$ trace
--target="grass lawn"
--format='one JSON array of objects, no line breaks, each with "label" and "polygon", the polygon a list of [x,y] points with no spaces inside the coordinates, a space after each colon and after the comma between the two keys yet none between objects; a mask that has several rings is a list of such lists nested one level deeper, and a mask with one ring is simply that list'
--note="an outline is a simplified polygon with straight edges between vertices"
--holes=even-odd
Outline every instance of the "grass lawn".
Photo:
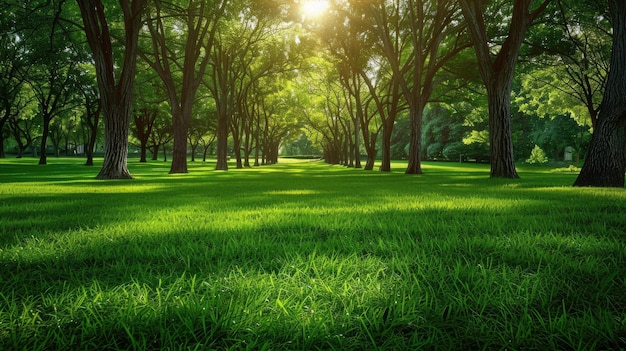
[{"label": "grass lawn", "polygon": [[391,174],[350,169],[313,162],[290,162],[261,168],[216,172],[212,163],[191,162],[189,175],[168,175],[169,164],[128,162],[134,181],[94,181],[99,168],[84,167],[82,159],[49,159],[49,166],[38,166],[35,159],[0,159],[0,350],[132,349],[137,350],[199,350],[220,349],[289,350],[320,349],[351,350],[431,350],[612,350],[626,347],[626,189],[570,188],[577,175],[543,168],[519,168],[520,180],[489,179],[488,165],[424,163],[424,176],[403,175],[404,164],[396,163]]}]

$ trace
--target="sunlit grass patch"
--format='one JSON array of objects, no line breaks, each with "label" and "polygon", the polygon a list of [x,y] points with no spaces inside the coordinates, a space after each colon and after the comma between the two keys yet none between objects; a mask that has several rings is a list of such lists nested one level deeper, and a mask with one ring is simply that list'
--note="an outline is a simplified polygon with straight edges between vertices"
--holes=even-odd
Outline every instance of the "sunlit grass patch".
[{"label": "sunlit grass patch", "polygon": [[0,349],[251,349],[563,349],[618,349],[626,343],[626,260],[625,229],[626,190],[571,188],[575,174],[552,173],[549,169],[521,168],[519,180],[489,179],[488,165],[425,163],[423,176],[405,176],[402,162],[393,163],[394,172],[384,174],[327,165],[320,162],[291,162],[262,168],[213,172],[213,164],[190,163],[190,174],[169,176],[167,163],[128,163],[135,180],[116,182],[95,181],[96,169],[81,166],[80,160],[62,159],[45,167],[32,166],[28,159],[0,161]]}]

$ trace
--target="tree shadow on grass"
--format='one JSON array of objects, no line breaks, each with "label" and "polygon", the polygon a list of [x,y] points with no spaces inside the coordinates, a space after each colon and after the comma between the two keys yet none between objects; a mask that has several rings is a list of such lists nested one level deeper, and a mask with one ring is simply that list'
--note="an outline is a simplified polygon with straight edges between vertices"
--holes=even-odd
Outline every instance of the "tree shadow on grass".
[{"label": "tree shadow on grass", "polygon": [[[324,217],[303,214],[294,222],[290,213],[284,212],[249,229],[208,227],[197,230],[171,227],[86,242],[84,246],[62,249],[56,256],[46,255],[24,260],[3,260],[3,294],[25,302],[42,297],[54,303],[97,285],[99,293],[112,294],[122,289],[145,291],[153,296],[161,286],[166,294],[179,283],[187,303],[196,302],[198,308],[179,310],[173,296],[147,319],[140,316],[122,315],[123,325],[109,320],[100,333],[116,338],[117,347],[128,347],[140,339],[157,348],[184,342],[180,335],[185,335],[189,346],[196,340],[198,344],[226,347],[242,346],[241,342],[268,342],[272,345],[312,347],[316,343],[336,348],[349,345],[348,341],[316,334],[312,345],[291,332],[302,328],[301,321],[280,319],[286,334],[268,327],[251,330],[232,326],[232,319],[242,319],[242,311],[232,311],[228,305],[234,301],[238,306],[255,305],[245,286],[230,284],[240,276],[277,277],[289,271],[286,267],[302,263],[298,258],[314,259],[315,255],[336,257],[338,262],[354,258],[373,259],[389,272],[380,278],[383,285],[396,285],[396,293],[355,310],[360,319],[346,319],[347,325],[329,328],[327,334],[340,333],[361,346],[368,343],[367,333],[374,331],[387,336],[388,345],[417,344],[432,338],[449,341],[451,347],[505,347],[503,324],[524,322],[518,313],[547,321],[566,317],[586,323],[607,314],[616,317],[626,306],[622,277],[626,275],[622,240],[610,230],[604,233],[569,227],[565,230],[557,223],[541,223],[541,211],[528,204],[495,214],[489,209],[380,210],[367,212],[367,221],[359,211],[342,213],[342,221],[349,226],[324,221]],[[594,334],[592,324],[570,325],[582,336],[569,335],[563,330],[550,332],[537,320],[530,319],[538,336],[552,338],[552,346],[577,347],[571,341],[554,339],[568,337],[575,341]],[[65,337],[96,338],[88,331],[81,335],[81,325],[65,321]],[[85,206],[71,194],[53,217]],[[623,325],[613,324],[614,339],[604,336],[604,345],[617,345],[625,334]],[[409,299],[413,309],[389,312],[397,298]],[[98,228],[107,225],[100,217],[83,234],[97,235]],[[190,279],[198,279],[206,288],[190,289]],[[53,315],[52,306],[41,303],[42,313]],[[166,336],[166,330],[187,323],[186,327]],[[276,304],[271,300],[272,318],[279,319]],[[619,219],[604,225],[608,230],[623,223]],[[287,200],[282,193],[283,200],[301,203],[303,195],[292,195],[299,200]],[[425,293],[431,293],[431,303],[422,300]],[[95,312],[105,313],[106,305],[101,310],[87,303]],[[317,273],[309,279],[326,279]],[[537,339],[537,347],[548,345]],[[282,289],[273,286],[273,295]],[[112,210],[103,205],[98,211]],[[264,318],[251,318],[259,324]],[[200,312],[202,307],[209,308],[209,312]]]},{"label": "tree shadow on grass", "polygon": [[[452,347],[514,347],[503,339],[516,336],[503,328],[524,325],[538,335],[516,341],[539,348],[552,345],[576,348],[574,341],[596,335],[606,346],[617,345],[626,334],[619,315],[626,307],[623,285],[624,269],[624,212],[626,204],[620,194],[576,191],[566,204],[558,190],[540,191],[536,181],[494,181],[441,174],[411,178],[397,174],[361,174],[352,182],[345,182],[346,174],[339,172],[322,177],[251,172],[246,175],[221,173],[193,176],[193,184],[185,177],[149,177],[130,182],[54,181],[52,185],[65,187],[66,194],[16,195],[1,199],[3,256],[0,295],[13,297],[15,305],[34,303],[46,320],[44,334],[55,328],[56,306],[71,310],[72,297],[84,297],[82,320],[62,320],[61,338],[83,340],[85,345],[103,335],[117,340],[114,345],[124,348],[141,341],[151,348],[201,345],[218,348],[261,346],[266,342],[275,348],[343,348],[373,346],[368,334],[374,331],[387,339],[377,346],[435,346],[424,340],[436,340]],[[345,278],[350,293],[352,281],[382,271],[379,285],[396,288],[391,294],[371,297],[358,308],[346,307],[343,297],[326,292],[337,322],[323,331],[310,329],[302,320],[284,315],[276,302],[289,284],[290,294],[307,299],[297,293],[311,283],[336,274],[344,261],[355,260],[376,262],[373,272],[353,269]],[[134,312],[118,312],[124,302],[97,305],[97,296],[121,296],[134,301],[133,293],[147,292],[153,300],[158,293],[173,293],[160,308],[139,304]],[[334,257],[337,268],[320,275],[311,268],[325,257]],[[267,308],[271,318],[251,317],[231,306]],[[474,188],[477,202],[455,207],[454,202],[471,195]],[[569,318],[574,321],[560,325],[541,326],[542,322]],[[612,339],[592,324],[597,320],[614,333]],[[268,293],[268,302],[255,300],[262,294],[252,291],[260,286]],[[396,311],[393,307],[399,298],[405,299],[407,307]],[[80,324],[90,323],[102,319],[99,331]],[[154,227],[143,227],[161,215],[165,218]],[[407,197],[415,200],[407,209],[399,206]],[[173,297],[180,296],[193,307],[184,307]],[[283,280],[272,286],[267,282],[280,276]],[[192,279],[197,279],[201,287],[190,288]],[[236,225],[219,225],[220,217]],[[43,252],[32,255],[16,247]],[[553,219],[556,212],[563,213],[561,222]],[[70,240],[69,236],[85,236],[81,241]],[[339,317],[348,310],[354,317]],[[566,326],[581,336],[566,333]],[[292,277],[301,274],[304,284]],[[314,337],[306,340],[304,329]],[[110,238],[100,234],[112,231]],[[244,277],[254,277],[254,284]],[[130,184],[128,191],[119,188]]]}]

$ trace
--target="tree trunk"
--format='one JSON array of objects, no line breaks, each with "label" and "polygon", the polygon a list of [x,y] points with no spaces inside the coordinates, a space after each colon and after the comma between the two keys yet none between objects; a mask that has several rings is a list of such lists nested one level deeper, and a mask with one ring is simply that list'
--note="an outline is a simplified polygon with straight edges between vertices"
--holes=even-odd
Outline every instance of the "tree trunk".
[{"label": "tree trunk", "polygon": [[147,140],[141,140],[140,143],[140,158],[139,162],[142,163],[146,163],[147,161]]},{"label": "tree trunk", "polygon": [[361,131],[360,130],[359,119],[353,119],[354,127],[354,163],[354,167],[358,169],[362,168],[361,158],[360,147],[360,135]]},{"label": "tree trunk", "polygon": [[114,179],[133,179],[127,167],[129,126],[130,116],[130,104],[124,104],[124,106],[116,106],[108,111],[105,109],[104,117],[105,139],[105,151],[104,160],[102,168],[96,178],[101,180]]},{"label": "tree trunk", "polygon": [[217,138],[217,157],[216,170],[228,170],[228,143],[229,119],[227,114],[223,113],[218,117]]},{"label": "tree trunk", "polygon": [[41,138],[40,149],[40,154],[39,165],[46,165],[47,163],[47,156],[46,152],[48,135],[49,135],[50,118],[44,115],[43,120],[43,129]]},{"label": "tree trunk", "polygon": [[85,151],[87,157],[86,166],[93,166],[93,155],[97,138],[97,130],[98,128],[101,109],[101,103],[99,100],[95,111],[92,112],[88,104],[86,105],[87,109],[87,121],[89,128],[89,141]]},{"label": "tree trunk", "polygon": [[609,72],[607,78],[607,83],[597,121],[597,127],[594,131],[585,162],[574,186],[613,187],[624,187],[626,164],[626,20],[626,3],[622,0],[609,0],[609,11],[613,28],[613,46]]},{"label": "tree trunk", "polygon": [[7,119],[8,121],[8,115],[6,118],[4,117],[0,119],[0,158],[5,158],[4,140],[5,140],[3,132],[6,121]]},{"label": "tree trunk", "polygon": [[[384,172],[391,172],[391,141],[393,126],[393,119],[391,119],[391,123],[385,123],[382,130],[382,140],[381,151],[382,155],[381,164],[379,171]],[[386,122],[390,121],[388,119]]]},{"label": "tree trunk", "polygon": [[152,155],[152,156],[151,160],[154,161],[158,160],[158,155],[159,149],[161,144],[156,144],[156,143],[152,145],[152,151],[151,149]]},{"label": "tree trunk", "polygon": [[422,122],[423,112],[425,107],[423,103],[419,103],[415,108],[410,110],[410,121],[411,125],[410,134],[410,138],[408,159],[408,165],[405,174],[423,174],[421,166],[421,156]]},{"label": "tree trunk", "polygon": [[171,108],[172,110],[176,110],[173,117],[173,143],[172,164],[169,172],[170,174],[183,173],[181,174],[188,173],[187,162],[187,142],[190,117],[190,110],[188,117],[183,110]]},{"label": "tree trunk", "polygon": [[488,88],[489,121],[491,177],[512,178],[519,178],[515,166],[515,162],[513,150],[512,128],[510,108],[511,82],[504,81],[504,87],[500,84],[494,84]]}]

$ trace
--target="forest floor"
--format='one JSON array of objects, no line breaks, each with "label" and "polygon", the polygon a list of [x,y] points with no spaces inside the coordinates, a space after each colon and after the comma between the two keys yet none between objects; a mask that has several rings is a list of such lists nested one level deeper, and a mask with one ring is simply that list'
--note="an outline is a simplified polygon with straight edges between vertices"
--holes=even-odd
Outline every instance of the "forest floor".
[{"label": "forest floor", "polygon": [[35,159],[0,159],[0,350],[86,349],[183,350],[234,349],[279,350],[333,349],[338,350],[463,350],[609,350],[626,348],[626,189],[571,188],[577,174],[547,168],[519,167],[520,179],[489,179],[488,164],[424,163],[424,175],[404,175],[405,162],[394,163],[392,173],[369,172],[307,161],[223,172],[213,171],[214,163],[190,162],[188,175],[168,175],[169,163],[128,161],[133,181],[95,181],[99,167],[85,167],[81,158],[49,158],[49,166],[38,166]]}]

